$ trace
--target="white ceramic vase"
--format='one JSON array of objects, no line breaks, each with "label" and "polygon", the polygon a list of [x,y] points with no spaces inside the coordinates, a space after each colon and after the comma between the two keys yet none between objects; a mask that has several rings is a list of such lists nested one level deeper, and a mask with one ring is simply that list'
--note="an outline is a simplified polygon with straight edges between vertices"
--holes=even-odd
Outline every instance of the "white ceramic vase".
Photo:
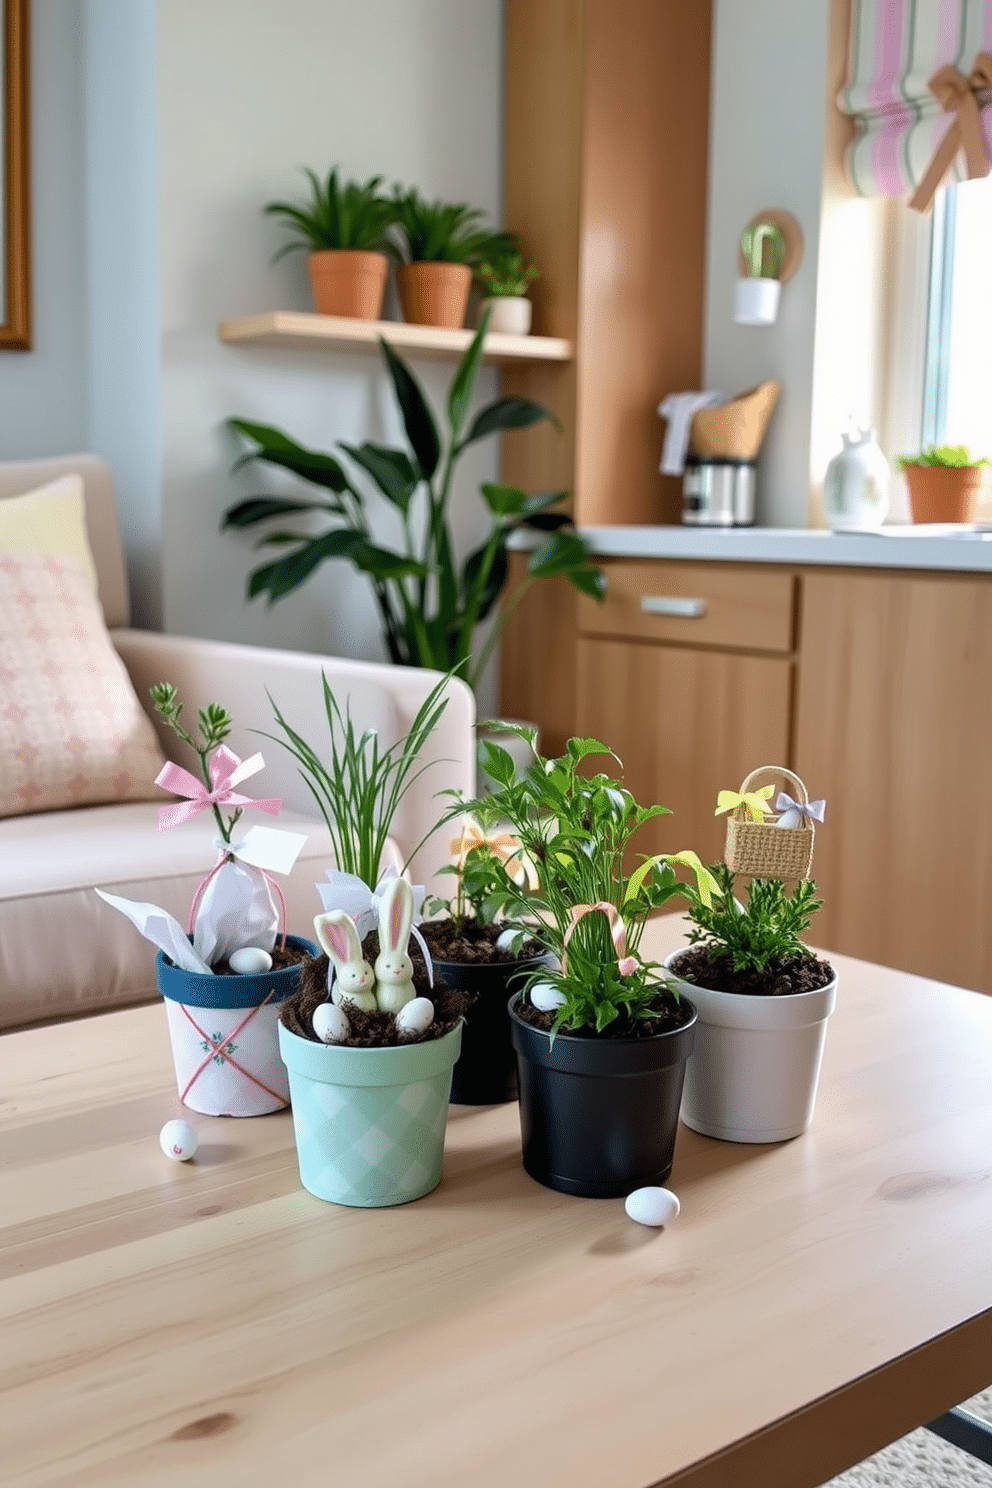
[{"label": "white ceramic vase", "polygon": [[891,471],[872,428],[842,435],[842,449],[828,462],[823,483],[823,504],[826,521],[832,530],[871,530],[880,527],[888,513]]},{"label": "white ceramic vase", "polygon": [[695,1044],[687,1066],[680,1120],[703,1135],[734,1142],[767,1143],[789,1139],[804,1133],[812,1119],[829,1016],[836,1003],[837,979],[815,991],[783,996],[749,996],[706,989],[678,979],[675,964],[685,947],[666,958],[665,967],[676,976],[678,988],[697,1008],[698,1022]]}]

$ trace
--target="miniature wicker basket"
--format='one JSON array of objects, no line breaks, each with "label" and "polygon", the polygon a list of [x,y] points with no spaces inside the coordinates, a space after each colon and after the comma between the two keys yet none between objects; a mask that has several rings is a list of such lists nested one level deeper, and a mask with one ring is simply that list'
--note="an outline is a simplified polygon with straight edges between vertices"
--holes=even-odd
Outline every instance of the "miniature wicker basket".
[{"label": "miniature wicker basket", "polygon": [[[814,842],[813,821],[805,815],[799,827],[779,827],[774,819],[767,821],[749,821],[743,807],[738,806],[728,818],[724,859],[732,873],[765,879],[805,879],[810,876]],[[782,766],[761,766],[751,772],[741,784],[740,795],[751,790],[755,779],[763,774],[785,775],[797,791],[796,799],[803,805],[809,804],[805,785],[797,775]]]}]

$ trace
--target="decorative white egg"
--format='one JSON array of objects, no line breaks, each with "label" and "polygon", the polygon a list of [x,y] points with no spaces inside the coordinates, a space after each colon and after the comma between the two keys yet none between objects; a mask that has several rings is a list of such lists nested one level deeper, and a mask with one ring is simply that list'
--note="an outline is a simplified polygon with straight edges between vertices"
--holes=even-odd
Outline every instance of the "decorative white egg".
[{"label": "decorative white egg", "polygon": [[567,1000],[565,996],[554,984],[547,982],[537,982],[530,987],[528,995],[532,1006],[540,1011],[550,1012],[564,1005]]},{"label": "decorative white egg", "polygon": [[517,940],[521,933],[518,927],[511,927],[501,932],[496,941],[496,948],[505,951],[513,951]]},{"label": "decorative white egg", "polygon": [[159,1143],[166,1156],[176,1161],[187,1161],[193,1158],[198,1148],[198,1136],[194,1127],[183,1119],[174,1119],[165,1123],[159,1134]]},{"label": "decorative white egg", "polygon": [[228,961],[232,971],[239,975],[258,975],[269,971],[273,964],[271,955],[263,949],[256,947],[245,947],[235,951],[229,956]]},{"label": "decorative white egg", "polygon": [[662,1187],[647,1186],[634,1191],[626,1198],[624,1207],[628,1217],[640,1224],[655,1227],[662,1227],[677,1217],[680,1211],[680,1201],[672,1191]]},{"label": "decorative white egg", "polygon": [[427,997],[415,997],[401,1008],[395,1015],[395,1023],[398,1031],[409,1034],[424,1032],[433,1023],[434,1013],[433,1003]]},{"label": "decorative white egg", "polygon": [[325,1002],[318,1005],[312,1016],[312,1024],[315,1034],[324,1043],[342,1043],[350,1036],[351,1030],[350,1024],[344,1008],[340,1005],[329,1002]]}]

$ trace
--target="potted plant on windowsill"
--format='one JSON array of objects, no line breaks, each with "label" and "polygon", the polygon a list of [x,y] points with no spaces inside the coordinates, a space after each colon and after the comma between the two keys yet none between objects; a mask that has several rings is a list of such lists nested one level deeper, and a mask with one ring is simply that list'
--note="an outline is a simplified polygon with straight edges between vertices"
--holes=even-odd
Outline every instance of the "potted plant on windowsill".
[{"label": "potted plant on windowsill", "polygon": [[398,216],[394,200],[380,191],[382,176],[374,176],[364,183],[339,181],[336,166],[323,183],[312,169],[304,168],[311,185],[311,200],[298,204],[282,201],[268,202],[263,211],[281,219],[297,238],[285,244],[273,256],[273,262],[293,251],[308,251],[307,264],[316,310],[322,314],[377,320],[380,316],[390,258],[395,250],[388,233]]},{"label": "potted plant on windowsill", "polygon": [[624,1197],[638,1187],[663,1183],[671,1170],[685,1067],[695,1035],[696,1009],[667,983],[661,965],[641,958],[639,947],[646,918],[687,888],[676,876],[677,867],[689,870],[704,902],[715,883],[693,852],[645,857],[632,872],[625,867],[625,855],[635,831],[667,808],[638,806],[620,779],[605,773],[585,775],[581,768],[592,756],[613,754],[597,740],[572,738],[562,758],[538,757],[519,777],[509,754],[494,744],[484,745],[484,768],[498,786],[490,795],[464,805],[485,824],[505,823],[536,867],[540,886],[533,895],[511,882],[499,896],[507,913],[522,920],[533,913],[533,934],[553,963],[533,971],[509,1004],[513,1044],[518,1056],[523,1167],[535,1180],[562,1192],[591,1197]]},{"label": "potted plant on windowsill", "polygon": [[536,266],[525,263],[520,252],[483,259],[475,273],[475,282],[483,298],[480,303],[480,317],[488,309],[490,313],[489,329],[494,332],[519,335],[527,335],[531,329],[532,306],[527,294],[528,287],[537,276]]},{"label": "potted plant on windowsill", "polygon": [[[496,433],[526,428],[554,416],[541,404],[515,396],[500,397],[468,419],[488,321],[484,318],[454,374],[448,393],[446,438],[442,441],[432,409],[408,365],[383,341],[381,346],[403,420],[409,448],[338,442],[355,474],[333,455],[303,447],[278,428],[234,417],[227,423],[253,447],[236,464],[257,461],[293,473],[319,489],[315,496],[254,496],[227,509],[222,526],[246,530],[306,511],[331,519],[321,533],[270,531],[259,542],[273,545],[280,555],[251,572],[247,597],[265,594],[271,603],[296,590],[324,561],[345,560],[369,578],[380,614],[385,648],[391,662],[458,673],[474,688],[485,668],[508,616],[533,582],[563,574],[579,591],[602,598],[606,580],[568,514],[556,509],[567,495],[563,490],[530,494],[510,485],[487,483],[481,489],[489,524],[487,537],[461,562],[457,562],[451,511],[458,462],[469,446]],[[504,597],[509,571],[509,541],[518,529],[537,530],[541,541],[529,551],[526,576]],[[362,477],[374,483],[383,515],[389,514],[400,532],[397,546],[388,546],[372,533],[377,502],[363,488]],[[478,628],[492,621],[485,643],[476,647]]]},{"label": "potted plant on windowsill", "polygon": [[285,1108],[290,1093],[278,1051],[276,1024],[280,1003],[295,990],[304,960],[317,952],[310,940],[278,932],[281,915],[273,896],[283,899],[271,873],[289,873],[306,839],[300,834],[255,827],[236,842],[232,832],[248,806],[276,815],[280,800],[247,798],[238,788],[265,765],[260,753],[243,762],[224,744],[233,724],[227,710],[214,702],[199,712],[197,737],[190,734],[179,720],[184,707],[171,683],[161,683],[150,690],[157,712],[195,755],[200,765],[201,780],[174,763],[166,763],[155,782],[181,799],[159,809],[159,830],[166,830],[210,809],[218,827],[217,859],[194,893],[186,930],[165,910],[96,889],[103,899],[126,915],[159,949],[155,965],[157,987],[165,1002],[180,1101],[194,1110],[209,1115],[256,1116]]},{"label": "potted plant on windowsill", "polygon": [[913,523],[930,523],[973,522],[980,495],[988,491],[992,469],[986,457],[972,459],[966,446],[929,446],[915,456],[898,456],[898,463],[907,480]]},{"label": "potted plant on windowsill", "polygon": [[464,322],[473,273],[484,259],[515,251],[518,240],[514,234],[483,227],[484,212],[467,204],[428,200],[415,188],[394,187],[395,243],[400,262],[395,276],[404,320],[409,323],[460,328]]},{"label": "potted plant on windowsill", "polygon": [[[726,861],[711,869],[719,887],[706,903],[691,886],[688,891],[689,948],[674,952],[664,963],[682,991],[694,1001],[699,1017],[696,1040],[687,1070],[681,1117],[687,1125],[705,1135],[738,1142],[775,1142],[801,1135],[812,1119],[827,1026],[836,1001],[837,977],[833,968],[800,940],[821,905],[810,873],[814,820],[823,820],[823,801],[809,802],[800,781],[797,800],[780,791],[773,812],[768,803],[773,787],[749,790],[750,776],[739,792],[720,792],[717,810],[732,810]],[[736,896],[737,877],[751,879],[745,903]],[[784,867],[786,877],[773,876]]]}]

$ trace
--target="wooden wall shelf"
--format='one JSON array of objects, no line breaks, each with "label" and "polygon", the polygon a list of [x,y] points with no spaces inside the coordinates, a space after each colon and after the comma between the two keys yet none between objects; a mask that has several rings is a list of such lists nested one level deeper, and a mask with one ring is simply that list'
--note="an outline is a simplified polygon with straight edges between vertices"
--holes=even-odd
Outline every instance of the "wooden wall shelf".
[{"label": "wooden wall shelf", "polygon": [[[430,359],[458,359],[472,341],[473,331],[414,325],[393,321],[369,321],[299,312],[273,311],[219,322],[217,330],[218,340],[231,344],[322,350],[377,351],[380,336],[399,352],[409,351]],[[572,342],[564,339],[530,335],[523,336],[492,333],[485,339],[484,358],[485,363],[568,362],[573,356]]]}]

